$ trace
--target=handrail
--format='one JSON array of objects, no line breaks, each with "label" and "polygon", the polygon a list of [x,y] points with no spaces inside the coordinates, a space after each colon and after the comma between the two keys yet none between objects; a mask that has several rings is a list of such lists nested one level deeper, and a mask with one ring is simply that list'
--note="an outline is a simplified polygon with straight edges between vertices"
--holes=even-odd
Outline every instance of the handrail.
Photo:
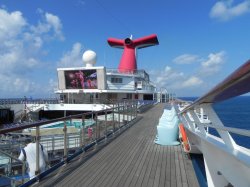
[{"label": "handrail", "polygon": [[212,125],[207,123],[206,125],[206,123],[204,124],[199,123],[198,125],[197,123],[198,126],[209,127],[221,130],[226,131],[239,135],[250,137],[250,130],[245,129],[241,129],[232,127],[218,126]]},{"label": "handrail", "polygon": [[60,103],[57,101],[59,100],[55,98],[39,99],[40,98],[36,99],[22,98],[15,98],[1,99],[0,97],[0,105],[15,104],[51,104]]},{"label": "handrail", "polygon": [[0,153],[1,153],[19,162],[23,164],[26,163],[24,161],[20,160],[17,158],[13,156],[12,155],[5,152],[1,150],[0,149]]},{"label": "handrail", "polygon": [[[27,124],[20,124],[21,126],[14,127],[6,129],[0,129],[0,134],[5,133],[11,132],[28,128],[37,127],[31,131],[35,132],[36,140],[36,148],[39,148],[39,143],[43,143],[47,151],[55,151],[56,155],[51,155],[50,162],[52,166],[51,168],[40,174],[39,167],[39,152],[36,152],[36,167],[37,177],[29,181],[24,186],[30,185],[55,170],[59,167],[68,162],[75,157],[81,153],[88,150],[95,145],[101,142],[106,142],[110,137],[114,137],[122,132],[133,124],[138,120],[137,115],[137,111],[138,101],[134,100],[128,100],[128,102],[123,101],[123,103],[113,103],[112,107],[105,110],[95,111],[64,117],[56,119]],[[52,132],[49,134],[42,134],[44,129],[38,127],[47,124],[52,123],[58,121],[64,121],[64,127],[59,129],[63,131],[63,132],[55,138],[56,133]],[[79,116],[80,128],[77,128],[77,132],[70,132],[67,127],[67,121],[70,120],[70,125],[72,125],[72,118],[78,118]],[[90,117],[92,113],[95,115],[91,118],[96,122],[90,126],[86,120]],[[22,184],[24,181],[25,165],[22,163]],[[23,141],[26,139],[13,138],[14,141]],[[17,158],[11,159],[10,157],[10,164],[9,168],[13,168],[12,165],[12,161]],[[10,150],[16,151],[12,153],[17,155],[16,149],[12,146]],[[6,175],[12,174],[8,170]],[[8,145],[13,145],[12,142],[8,142]],[[3,153],[9,156],[8,153]],[[40,136],[44,138],[39,139]],[[18,165],[18,169],[21,167]]]},{"label": "handrail", "polygon": [[[53,123],[55,122],[69,120],[73,118],[76,118],[92,114],[92,112],[87,112],[87,113],[72,115],[65,117],[55,119],[44,121],[37,122],[29,124],[24,124],[20,126],[8,128],[6,129],[0,129],[0,134],[5,134],[3,133],[11,132],[19,130],[22,130],[28,128],[36,127],[41,126],[47,124]],[[107,109],[105,110],[101,110],[96,113],[99,113],[107,111],[112,111],[111,109]],[[117,108],[119,107],[115,107],[115,109]]]},{"label": "handrail", "polygon": [[191,105],[188,106],[179,113],[183,113],[190,109],[192,109],[196,106],[200,104],[207,103],[215,103],[223,101],[233,97],[241,95],[246,93],[250,91],[250,83],[249,85],[250,77],[250,60],[249,60],[241,66],[215,87],[213,89],[203,96],[194,101]]},{"label": "handrail", "polygon": [[[91,115],[92,113],[92,111],[88,112],[81,114],[72,115],[60,118],[50,120],[42,121],[37,122],[29,124],[23,124],[19,126],[4,129],[0,129],[0,134],[2,134],[19,130],[22,130],[28,128],[36,127],[41,126],[47,124],[56,122],[61,121],[69,120],[73,118],[78,118],[83,116]],[[119,106],[117,107],[115,107],[108,109],[101,110],[94,112],[98,114],[106,111],[108,112],[112,112],[114,108],[114,110],[115,110],[119,108]],[[113,100],[111,101],[114,102]],[[136,101],[135,99],[134,102]],[[116,103],[112,103],[114,104]]]}]

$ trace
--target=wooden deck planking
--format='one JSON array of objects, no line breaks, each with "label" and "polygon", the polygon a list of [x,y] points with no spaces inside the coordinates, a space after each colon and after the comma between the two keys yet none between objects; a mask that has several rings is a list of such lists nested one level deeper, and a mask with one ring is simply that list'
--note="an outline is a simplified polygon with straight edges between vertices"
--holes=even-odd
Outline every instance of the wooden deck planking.
[{"label": "wooden deck planking", "polygon": [[[89,167],[85,167],[87,168],[86,172],[89,173],[87,177],[86,175],[86,186],[90,185],[88,184],[92,182],[94,184],[103,174],[109,172],[106,170],[109,170],[113,172],[115,172],[115,171],[111,169],[120,164],[121,160],[123,160],[125,164],[126,154],[125,156],[124,151],[132,147],[129,145],[134,145],[134,147],[131,151],[135,151],[139,146],[141,142],[138,141],[136,144],[133,144],[134,139],[133,138],[124,143],[118,146],[120,147],[115,151],[112,154],[112,158],[108,152],[106,155],[106,157],[102,157],[101,156],[100,161],[101,163],[105,162],[108,167],[100,168],[97,167],[102,164],[98,163],[93,163],[93,166],[96,166],[94,170],[93,168],[93,172],[89,170]],[[102,175],[99,175],[99,173],[91,174],[98,170]],[[111,150],[116,149],[112,147]],[[110,176],[112,176],[111,174]]]},{"label": "wooden deck planking", "polygon": [[167,159],[164,157],[166,157],[167,149],[162,148],[161,151],[162,149],[162,157],[161,166],[160,177],[159,186],[165,186],[166,173],[166,169]]},{"label": "wooden deck planking", "polygon": [[184,165],[184,161],[183,154],[185,157],[185,154],[181,148],[179,149],[178,150],[178,157],[180,166],[181,176],[182,183],[183,187],[187,187],[188,186],[187,177]]},{"label": "wooden deck planking", "polygon": [[178,148],[181,148],[176,146],[174,147],[175,157],[176,172],[176,186],[178,187],[182,187],[182,183],[181,172],[180,165]]},{"label": "wooden deck planking", "polygon": [[[105,147],[84,163],[81,163],[81,158],[75,163],[79,163],[79,166],[72,172],[50,184],[50,180],[43,183],[41,182],[41,186],[91,186],[110,186],[153,186],[157,187],[170,186],[184,186],[182,187],[190,186],[194,187],[199,186],[190,160],[185,155],[179,146],[162,146],[154,144],[154,140],[156,133],[156,127],[164,106],[159,104],[145,113],[139,122],[115,139]],[[60,171],[67,170],[67,165]]]},{"label": "wooden deck planking", "polygon": [[161,169],[162,163],[163,150],[162,146],[158,145],[159,149],[158,155],[159,154],[157,163],[156,167],[155,180],[154,178],[153,185],[154,187],[158,187],[160,184]]},{"label": "wooden deck planking", "polygon": [[140,161],[143,156],[143,149],[147,148],[149,145],[149,143],[145,141],[145,143],[141,146],[140,147],[137,154],[134,158],[132,162],[127,169],[124,175],[120,181],[118,185],[119,186],[129,186],[129,182],[130,182],[134,174],[140,163]]},{"label": "wooden deck planking", "polygon": [[152,150],[152,146],[150,146],[152,142],[150,141],[148,141],[149,146],[148,146],[146,150],[144,151],[143,156],[136,171],[135,170],[135,175],[133,175],[131,181],[130,181],[125,182],[128,184],[129,182],[130,186],[136,186],[137,183],[141,176],[141,179],[142,177],[141,181],[143,180],[143,176],[144,176],[142,173],[142,171],[146,171],[142,169],[144,168],[142,167],[146,167],[146,159],[149,154],[150,150],[151,148]]}]

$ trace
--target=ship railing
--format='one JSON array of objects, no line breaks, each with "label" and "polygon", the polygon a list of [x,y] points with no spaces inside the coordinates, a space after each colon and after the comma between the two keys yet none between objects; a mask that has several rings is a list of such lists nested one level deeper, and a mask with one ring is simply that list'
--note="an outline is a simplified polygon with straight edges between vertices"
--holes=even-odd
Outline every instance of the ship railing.
[{"label": "ship railing", "polygon": [[[6,163],[4,167],[4,173],[6,174],[0,174],[0,176],[5,177],[10,181],[11,186],[16,186],[15,181],[11,176],[12,175],[12,171],[14,166],[13,164],[14,162],[17,167],[17,165],[21,166],[22,175],[21,179],[20,184],[23,184],[25,181],[25,176],[26,162],[18,159],[14,156],[5,152],[2,150],[0,150],[0,155],[2,155],[2,158],[0,158],[0,168],[2,168],[1,165],[2,165],[1,163],[3,160],[3,158],[8,159],[7,165]],[[6,157],[3,157],[4,156]]]},{"label": "ship railing", "polygon": [[146,77],[147,76],[147,72],[146,74],[145,70],[139,70],[137,69],[133,70],[129,70],[123,69],[122,71],[118,69],[108,69],[110,68],[106,69],[107,74],[108,73],[117,74],[121,74],[125,75],[123,74],[134,75],[138,75],[142,77]]},{"label": "ship railing", "polygon": [[0,99],[0,105],[4,105],[17,104],[54,104],[59,103],[58,99],[56,98],[39,99],[25,98],[11,98],[9,99]]},{"label": "ship railing", "polygon": [[[179,116],[187,131],[187,133],[192,153],[199,152],[203,154],[208,185],[209,186],[226,186],[230,184],[234,186],[248,186],[250,183],[250,155],[249,142],[250,130],[231,127],[227,124],[225,126],[213,108],[213,104],[224,101],[228,99],[236,97],[249,92],[250,90],[250,62],[249,60],[209,92],[202,97],[184,107],[179,107]],[[235,134],[249,138],[246,141],[247,145],[238,145],[234,138]],[[236,113],[234,117],[237,117]]]},{"label": "ship railing", "polygon": [[[128,100],[121,103],[117,103],[112,106],[115,106],[105,110],[91,112],[50,120],[38,121],[34,123],[17,124],[4,129],[0,129],[0,145],[1,149],[0,156],[0,174],[12,179],[15,180],[15,185],[28,181],[26,184],[31,184],[40,180],[45,176],[60,167],[66,164],[75,157],[82,153],[89,151],[92,147],[100,144],[104,145],[128,128],[138,120],[137,115],[137,102]],[[17,159],[20,153],[20,149],[25,146],[26,139],[31,139],[35,142],[38,149],[40,143],[48,153],[50,165],[50,168],[40,174],[39,167],[39,148],[36,152],[36,169],[37,177],[29,180],[26,169],[22,170],[22,163]],[[7,157],[8,159],[3,159]]]}]

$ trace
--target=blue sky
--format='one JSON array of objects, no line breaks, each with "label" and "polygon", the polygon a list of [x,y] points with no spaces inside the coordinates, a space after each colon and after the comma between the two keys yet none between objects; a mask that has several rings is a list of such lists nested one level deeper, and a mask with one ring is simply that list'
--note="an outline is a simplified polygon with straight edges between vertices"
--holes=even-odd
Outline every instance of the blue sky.
[{"label": "blue sky", "polygon": [[174,92],[178,96],[200,96],[204,94],[242,64],[250,58],[250,20],[250,0],[209,1],[193,0],[186,1],[176,0],[161,1],[143,0],[128,0],[124,1],[114,0],[29,0],[24,1],[12,0],[2,0],[0,6],[0,84],[0,98],[29,96],[36,97],[49,97],[53,95],[54,90],[57,86],[57,80],[56,67],[82,66],[81,56],[84,51],[88,49],[94,50],[97,54],[98,60],[96,65],[111,68],[117,68],[123,50],[108,47],[107,41],[108,37],[125,38],[132,34],[134,39],[152,34],[157,34],[160,45],[142,49],[138,51],[138,69],[144,69],[151,75],[151,79],[159,87],[165,88],[170,92]]}]

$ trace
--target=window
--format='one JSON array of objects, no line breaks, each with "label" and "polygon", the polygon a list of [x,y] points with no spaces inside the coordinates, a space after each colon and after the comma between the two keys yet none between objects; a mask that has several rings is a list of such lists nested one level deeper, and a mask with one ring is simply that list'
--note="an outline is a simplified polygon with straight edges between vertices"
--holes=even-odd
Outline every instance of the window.
[{"label": "window", "polygon": [[111,83],[122,83],[122,78],[118,78],[112,77],[111,79]]},{"label": "window", "polygon": [[132,99],[132,94],[131,93],[127,93],[127,99]]}]

